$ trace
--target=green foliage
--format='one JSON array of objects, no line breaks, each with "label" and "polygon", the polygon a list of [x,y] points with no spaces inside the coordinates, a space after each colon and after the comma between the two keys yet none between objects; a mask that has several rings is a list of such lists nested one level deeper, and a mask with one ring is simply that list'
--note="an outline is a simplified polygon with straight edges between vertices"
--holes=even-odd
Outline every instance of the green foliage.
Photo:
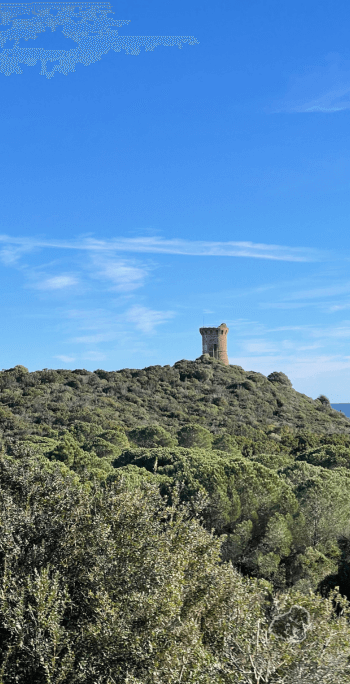
[{"label": "green foliage", "polygon": [[[345,470],[329,471],[319,468],[311,468],[306,478],[299,482],[295,488],[296,495],[300,503],[300,507],[305,519],[305,534],[307,535],[308,545],[315,547],[326,544],[335,538],[345,536],[350,530],[350,474]],[[297,471],[298,464],[292,470]]]},{"label": "green foliage", "polygon": [[[224,637],[224,645],[226,657],[220,682],[251,684],[294,684],[299,681],[305,684],[326,683],[336,681],[344,684],[349,681],[350,672],[348,656],[349,643],[349,608],[346,602],[335,595],[325,602],[322,598],[309,594],[303,594],[293,591],[278,596],[269,604],[268,616],[266,609],[268,602],[268,587],[256,582],[238,579],[235,584],[235,594],[232,603],[231,623]],[[284,622],[288,613],[293,616],[303,614],[306,618],[303,631],[294,623],[294,630],[280,630],[275,635],[275,625]],[[331,598],[339,603],[339,618],[335,621]]]},{"label": "green foliage", "polygon": [[[319,476],[316,489],[314,465],[330,472],[349,467],[350,423],[345,417],[331,409],[324,398],[314,401],[294,391],[285,375],[275,372],[267,378],[258,373],[246,373],[238,366],[227,367],[211,359],[202,359],[195,362],[180,361],[173,368],[156,366],[141,370],[105,371],[44,371],[31,374],[18,367],[0,373],[0,422],[6,454],[15,456],[16,444],[64,465],[84,482],[115,480],[120,468],[128,487],[135,488],[143,478],[158,485],[171,501],[178,488],[181,500],[193,506],[198,496],[207,496],[204,513],[205,525],[222,538],[224,556],[247,574],[268,578],[279,589],[292,585],[315,588],[329,573],[336,574],[342,535],[347,533],[348,488],[342,475],[342,487]],[[131,449],[136,444],[142,451]],[[278,541],[284,536],[288,543]]]},{"label": "green foliage", "polygon": [[103,439],[112,444],[120,450],[120,454],[124,449],[128,448],[129,444],[128,439],[125,432],[121,426],[115,426],[111,425],[111,426],[100,434],[100,438]]},{"label": "green foliage", "polygon": [[[19,366],[0,373],[0,428],[6,437],[20,439],[29,434],[51,437],[50,429],[61,433],[67,429],[73,430],[73,435],[81,445],[80,435],[87,439],[89,425],[93,434],[107,441],[114,441],[99,434],[105,432],[159,426],[174,436],[184,426],[195,424],[208,430],[214,438],[225,435],[241,439],[265,442],[274,450],[289,450],[296,434],[350,435],[350,422],[344,415],[331,409],[327,404],[319,400],[314,401],[292,389],[289,379],[281,373],[275,373],[266,378],[261,373],[245,372],[238,366],[225,366],[213,359],[203,358],[194,361],[181,361],[172,366],[155,366],[139,370],[125,369],[117,372],[97,371],[93,373],[83,370],[45,370],[31,373]],[[298,451],[318,446],[318,442]]]},{"label": "green foliage", "polygon": [[213,438],[210,432],[202,426],[193,424],[193,425],[190,424],[183,427],[178,433],[178,439],[179,445],[186,448],[190,448],[194,447],[204,449],[210,449],[212,445]]},{"label": "green foliage", "polygon": [[204,520],[208,529],[215,529],[216,534],[225,535],[223,550],[225,558],[231,560],[243,570],[270,577],[274,573],[265,571],[267,566],[262,561],[262,556],[276,551],[274,564],[278,566],[282,557],[290,553],[290,545],[281,542],[274,549],[272,540],[277,539],[276,520],[283,527],[279,537],[292,537],[293,517],[298,512],[298,503],[291,487],[271,469],[237,455],[232,455],[226,452],[179,448],[171,449],[126,450],[113,465],[122,470],[127,466],[136,466],[156,475],[162,492],[172,499],[174,491],[176,496],[178,491],[183,502],[194,501],[202,494],[206,494],[207,502],[203,512]]},{"label": "green foliage", "polygon": [[146,448],[163,447],[171,447],[176,446],[176,441],[163,427],[156,425],[154,426],[147,426],[134,429],[129,432],[129,437],[137,446]]},{"label": "green foliage", "polygon": [[292,387],[292,384],[288,377],[282,372],[274,372],[267,376],[267,378],[270,382],[283,385],[287,387]]},{"label": "green foliage", "polygon": [[[62,440],[48,455],[51,460],[62,462],[70,469],[84,478],[92,479],[96,478],[102,480],[113,473],[109,458],[100,457],[92,450],[88,452],[81,449],[71,434],[67,433]],[[116,455],[112,451],[114,447],[106,442],[105,444],[110,447],[111,455]]]},{"label": "green foliage", "polygon": [[21,460],[15,464],[1,461],[2,583],[0,606],[2,641],[0,648],[3,681],[66,682],[127,681],[128,676],[144,681],[157,682],[159,677],[174,683],[184,665],[190,681],[195,682],[197,672],[203,673],[203,681],[210,681],[205,672],[212,657],[201,643],[200,625],[212,608],[211,583],[218,571],[219,546],[186,512],[165,507],[155,488],[143,488],[132,493],[117,486],[103,490],[97,489],[90,493],[55,471],[50,475],[34,462]]},{"label": "green foliage", "polygon": [[232,436],[226,433],[214,437],[212,447],[213,449],[230,453],[239,453],[239,446],[237,440]]},{"label": "green foliage", "polygon": [[350,448],[348,447],[337,445],[326,445],[328,444],[303,452],[298,456],[298,460],[307,462],[313,465],[320,466],[327,469],[331,469],[343,467],[350,469]]},{"label": "green foliage", "polygon": [[58,461],[65,463],[69,468],[74,468],[79,461],[84,458],[84,454],[77,443],[71,435],[67,434],[62,441],[54,448],[50,454],[51,458]]},{"label": "green foliage", "polygon": [[[269,583],[241,577],[232,566],[221,562],[219,541],[201,526],[198,516],[176,502],[169,507],[160,496],[156,487],[142,482],[141,487],[130,489],[120,480],[109,486],[87,488],[59,470],[59,464],[22,455],[18,460],[0,458],[0,681],[21,684],[161,684],[226,684],[268,682],[293,684],[298,682],[329,684],[335,672],[337,684],[349,682],[348,648],[350,643],[349,610],[347,603],[339,597],[323,597],[292,591],[273,598]],[[306,617],[297,632],[276,629],[289,613],[296,620],[302,612]],[[76,448],[67,440],[67,450],[71,453]],[[333,601],[338,605],[338,616],[334,615]]]},{"label": "green foliage", "polygon": [[222,537],[224,558],[231,561],[246,574],[269,578],[277,588],[296,585],[304,590],[313,589],[328,575],[336,572],[340,554],[338,542],[350,532],[350,477],[347,471],[318,468],[303,462],[293,464],[292,460],[281,455],[260,455],[251,459],[221,451],[177,448],[171,449],[146,449],[126,450],[112,465],[122,472],[131,466],[135,478],[135,467],[154,478],[171,502],[174,491],[185,502],[195,502],[200,494],[207,497],[203,514],[206,527]]}]

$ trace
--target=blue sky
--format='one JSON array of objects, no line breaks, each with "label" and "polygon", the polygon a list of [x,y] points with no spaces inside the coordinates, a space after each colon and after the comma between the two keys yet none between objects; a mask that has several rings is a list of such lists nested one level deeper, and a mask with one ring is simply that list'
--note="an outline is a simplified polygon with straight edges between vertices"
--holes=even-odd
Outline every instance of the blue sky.
[{"label": "blue sky", "polygon": [[[1,91],[0,167],[1,207],[0,222],[1,368],[22,364],[33,370],[45,367],[121,368],[173,363],[182,358],[194,359],[202,353],[198,327],[226,322],[230,329],[228,340],[230,362],[267,374],[276,369],[287,373],[296,389],[314,397],[324,392],[334,402],[350,401],[350,49],[349,44],[350,12],[348,2],[262,0],[255,2],[180,0],[173,2],[122,0],[112,5],[116,19],[131,20],[117,30],[121,36],[195,36],[198,44],[168,47],[160,46],[135,56],[112,50],[87,67],[77,63],[75,72],[48,78],[40,74],[40,65],[24,66],[21,74],[0,75]],[[22,45],[66,50],[76,45],[59,31],[48,31]]]}]

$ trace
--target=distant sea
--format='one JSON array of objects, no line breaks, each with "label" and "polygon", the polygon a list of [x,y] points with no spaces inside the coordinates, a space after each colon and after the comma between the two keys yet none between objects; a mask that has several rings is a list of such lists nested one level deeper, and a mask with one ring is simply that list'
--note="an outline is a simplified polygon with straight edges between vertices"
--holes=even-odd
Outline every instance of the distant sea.
[{"label": "distant sea", "polygon": [[331,404],[332,408],[339,411],[343,412],[347,417],[350,417],[350,403],[333,403],[335,404]]}]

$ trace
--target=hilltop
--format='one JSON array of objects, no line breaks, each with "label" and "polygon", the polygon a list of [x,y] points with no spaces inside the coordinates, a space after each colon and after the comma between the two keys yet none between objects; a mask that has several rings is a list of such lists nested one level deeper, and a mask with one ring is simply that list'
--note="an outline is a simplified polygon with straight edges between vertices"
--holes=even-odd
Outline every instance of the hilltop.
[{"label": "hilltop", "polygon": [[22,366],[0,372],[0,427],[4,437],[19,438],[29,434],[55,437],[78,421],[97,425],[106,430],[119,426],[127,431],[140,426],[160,425],[173,435],[189,422],[201,425],[215,435],[227,434],[260,440],[264,435],[277,443],[285,433],[350,434],[350,419],[333,409],[325,396],[315,400],[294,390],[290,381],[284,373],[274,372],[267,377],[257,372],[246,372],[239,366],[227,366],[209,357],[201,357],[194,361],[181,360],[172,366],[152,366],[142,369],[125,369],[117,371],[49,370],[30,372]]}]

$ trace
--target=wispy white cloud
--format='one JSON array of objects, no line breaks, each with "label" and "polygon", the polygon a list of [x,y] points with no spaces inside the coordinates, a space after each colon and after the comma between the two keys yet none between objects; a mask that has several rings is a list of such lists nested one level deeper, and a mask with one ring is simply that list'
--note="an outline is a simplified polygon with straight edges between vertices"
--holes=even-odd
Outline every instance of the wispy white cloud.
[{"label": "wispy white cloud", "polygon": [[161,253],[194,256],[216,256],[241,257],[289,261],[314,261],[321,258],[321,252],[308,248],[300,248],[277,245],[268,245],[260,243],[230,241],[226,242],[204,241],[194,241],[179,239],[165,239],[152,237],[144,238],[122,238],[101,242],[94,240],[87,240],[89,248],[102,249],[109,249],[121,251],[152,253]]},{"label": "wispy white cloud", "polygon": [[[327,325],[322,327],[315,325],[309,324],[293,326],[284,326],[270,327],[251,321],[247,321],[241,327],[237,326],[235,332],[237,337],[240,341],[241,348],[248,353],[267,353],[289,349],[293,349],[298,352],[304,349],[314,349],[329,343],[329,339],[345,339],[350,338],[350,321],[345,320],[336,325]],[[291,332],[292,338],[276,339],[275,333]],[[252,336],[257,337],[251,340]]]},{"label": "wispy white cloud", "polygon": [[261,302],[258,306],[262,309],[277,309],[286,310],[290,309],[290,310],[303,308],[314,305],[312,302],[289,302],[283,301],[281,302]]},{"label": "wispy white cloud", "polygon": [[171,311],[158,311],[142,306],[132,306],[126,313],[126,319],[135,325],[135,327],[145,333],[150,333],[154,332],[157,326],[170,320],[175,314]]},{"label": "wispy white cloud", "polygon": [[130,292],[142,286],[148,273],[146,267],[134,264],[125,260],[104,257],[99,254],[94,254],[93,259],[94,270],[89,274],[93,277],[111,282],[114,290],[121,292]]},{"label": "wispy white cloud", "polygon": [[328,307],[329,312],[335,312],[343,310],[346,310],[350,308],[350,302],[345,302],[341,304],[335,304]]},{"label": "wispy white cloud", "polygon": [[331,285],[309,289],[305,289],[297,291],[292,292],[284,298],[286,301],[291,300],[308,299],[312,299],[327,298],[350,293],[350,281],[343,283],[338,283]]},{"label": "wispy white cloud", "polygon": [[64,363],[69,364],[74,362],[75,361],[75,357],[74,356],[60,355],[55,355],[54,358],[56,358],[63,362]]},{"label": "wispy white cloud", "polygon": [[293,109],[290,110],[299,113],[334,113],[346,110],[350,108],[350,85],[349,81],[346,85],[331,89],[321,94],[317,97],[308,101],[295,104]]},{"label": "wispy white cloud", "polygon": [[273,110],[276,113],[280,112],[311,113],[336,113],[350,108],[350,63],[344,60],[337,54],[329,54],[323,64],[315,67],[305,67],[301,75],[294,75],[291,79],[288,91],[283,99],[276,106]]},{"label": "wispy white cloud", "polygon": [[300,331],[305,330],[306,326],[296,325],[291,325],[287,326],[280,326],[271,328],[267,331],[271,332],[290,331]]},{"label": "wispy white cloud", "polygon": [[244,345],[245,351],[252,354],[261,353],[269,353],[278,351],[278,346],[276,343],[272,343],[267,340],[257,339],[259,340],[245,340]]},{"label": "wispy white cloud", "polygon": [[[284,286],[280,284],[280,301],[270,302],[262,301],[258,304],[260,309],[279,309],[284,310],[293,309],[297,309],[314,306],[331,313],[344,309],[350,308],[348,297],[350,293],[350,281],[346,280],[342,282],[334,282],[334,274],[324,276],[324,280],[331,279],[331,284],[316,287],[297,289],[291,284],[287,285],[290,291],[284,294],[283,293]],[[347,300],[342,304],[341,299],[345,295]]]},{"label": "wispy white cloud", "polygon": [[338,338],[338,339],[350,337],[350,321],[343,321],[340,325],[319,328],[315,327],[310,329],[310,334],[315,337],[322,338]]},{"label": "wispy white cloud", "polygon": [[288,375],[296,387],[300,391],[316,396],[320,393],[329,393],[335,396],[338,390],[346,397],[350,373],[350,358],[349,351],[350,329],[350,320],[344,320],[336,324],[320,326],[309,322],[304,325],[274,326],[262,326],[254,321],[242,321],[241,327],[237,326],[235,332],[235,356],[231,359],[231,363],[240,365],[247,370],[258,370],[266,375],[274,371],[282,371]]},{"label": "wispy white cloud", "polygon": [[4,246],[0,250],[0,260],[4,265],[11,266],[17,264],[23,255],[32,251],[35,249],[35,245],[27,243],[12,243],[0,240]]},{"label": "wispy white cloud", "polygon": [[68,288],[77,285],[78,281],[76,277],[68,275],[60,275],[56,276],[50,277],[40,282],[36,283],[35,288],[43,290],[59,290]]},{"label": "wispy white cloud", "polygon": [[88,309],[69,309],[65,311],[65,318],[75,321],[82,329],[89,330],[100,329],[102,325],[103,327],[110,322],[110,314],[107,310],[100,308],[94,308],[92,311],[89,307]]},{"label": "wispy white cloud", "polygon": [[55,240],[35,238],[25,238],[0,235],[0,243],[19,246],[23,248],[48,248],[52,249],[89,251],[97,254],[107,252],[126,252],[196,256],[216,256],[239,257],[298,262],[306,262],[319,261],[325,258],[325,253],[320,250],[309,248],[272,245],[247,241],[230,241],[226,242],[210,241],[195,241],[180,239],[164,239],[156,237],[122,238],[124,237],[107,240],[99,240],[91,238],[80,238],[76,240]]},{"label": "wispy white cloud", "polygon": [[85,335],[75,337],[70,341],[74,343],[89,344],[96,344],[102,342],[107,342],[113,340],[115,336],[115,334],[111,332],[106,332],[104,333],[100,333],[92,335]]},{"label": "wispy white cloud", "polygon": [[106,359],[106,355],[101,352],[97,351],[89,351],[85,353],[84,354],[82,358],[85,360],[90,361],[102,361]]}]

